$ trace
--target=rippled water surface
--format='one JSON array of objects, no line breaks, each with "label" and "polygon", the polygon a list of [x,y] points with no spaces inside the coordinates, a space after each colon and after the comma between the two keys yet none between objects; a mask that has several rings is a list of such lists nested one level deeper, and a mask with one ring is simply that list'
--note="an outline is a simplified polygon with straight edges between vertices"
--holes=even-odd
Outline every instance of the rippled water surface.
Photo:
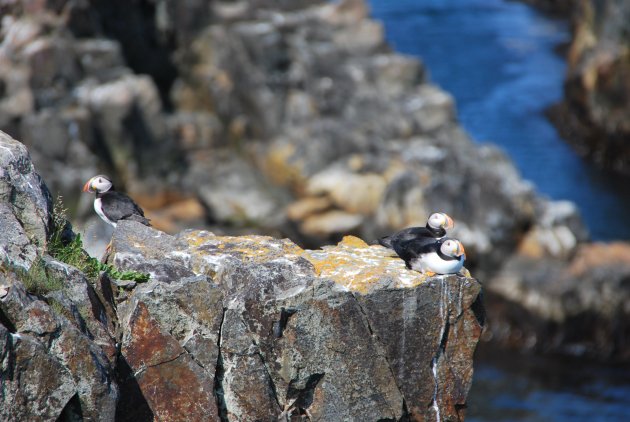
[{"label": "rippled water surface", "polygon": [[525,178],[534,182],[540,192],[555,199],[568,199],[577,203],[594,239],[630,239],[630,219],[626,219],[630,206],[630,178],[614,176],[584,163],[558,135],[543,113],[546,108],[561,99],[565,65],[561,56],[556,53],[557,47],[570,39],[566,22],[547,18],[522,3],[493,0],[370,0],[373,16],[384,22],[388,40],[398,52],[421,57],[427,66],[432,80],[455,96],[460,121],[476,141],[490,141],[499,145],[510,155]]}]

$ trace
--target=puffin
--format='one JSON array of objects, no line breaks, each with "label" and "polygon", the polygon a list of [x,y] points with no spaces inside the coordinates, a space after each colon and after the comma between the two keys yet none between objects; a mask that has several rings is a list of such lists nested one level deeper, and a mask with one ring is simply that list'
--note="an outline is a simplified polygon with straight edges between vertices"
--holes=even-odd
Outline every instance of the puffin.
[{"label": "puffin", "polygon": [[395,249],[395,244],[416,239],[423,239],[428,243],[432,243],[436,240],[442,238],[446,235],[446,231],[454,226],[454,223],[451,217],[444,213],[438,212],[430,215],[425,227],[410,227],[399,231],[391,235],[380,238],[378,241],[381,245],[391,249]]},{"label": "puffin", "polygon": [[437,274],[451,274],[458,273],[463,267],[466,257],[464,246],[459,240],[445,237],[428,243],[425,239],[415,239],[404,242],[395,243],[395,250],[399,257],[403,259],[408,269],[415,270],[431,276]]},{"label": "puffin", "polygon": [[143,211],[130,197],[123,193],[116,191],[110,178],[104,175],[98,175],[91,178],[83,187],[83,192],[97,193],[94,202],[94,208],[99,217],[108,224],[116,227],[119,220],[131,220],[139,222],[147,226],[151,225],[149,220],[145,217]]}]

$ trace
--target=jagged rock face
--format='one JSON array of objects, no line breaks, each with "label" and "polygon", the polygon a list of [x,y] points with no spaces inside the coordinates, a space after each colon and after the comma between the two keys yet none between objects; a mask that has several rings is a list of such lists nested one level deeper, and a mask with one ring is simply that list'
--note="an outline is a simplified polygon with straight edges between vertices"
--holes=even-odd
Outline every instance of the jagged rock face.
[{"label": "jagged rock face", "polygon": [[[318,251],[303,250],[289,241],[256,236],[222,237],[203,231],[187,231],[173,237],[144,226],[124,222],[115,230],[110,261],[120,268],[146,271],[159,261],[152,281],[134,289],[118,307],[122,333],[121,354],[135,375],[140,391],[155,418],[163,420],[183,409],[204,419],[219,412],[225,420],[268,420],[305,414],[314,420],[358,420],[363,419],[462,420],[467,391],[472,379],[472,355],[483,325],[478,282],[470,277],[451,276],[428,279],[404,268],[404,263],[379,246],[369,247],[357,238],[349,238],[341,244]],[[173,371],[181,374],[186,390],[171,389]]]},{"label": "jagged rock face", "polygon": [[0,284],[6,287],[8,291],[0,300],[0,335],[2,339],[1,353],[0,382],[4,393],[0,398],[0,417],[4,420],[55,420],[62,415],[69,417],[81,417],[85,420],[113,420],[119,394],[111,363],[104,351],[114,349],[113,341],[102,344],[94,338],[84,322],[86,318],[97,324],[104,319],[102,315],[92,313],[92,309],[81,310],[82,317],[76,307],[81,301],[80,297],[69,296],[66,302],[72,305],[66,307],[62,302],[59,309],[54,309],[50,301],[27,293],[21,280],[4,268],[0,276]]},{"label": "jagged rock face", "polygon": [[8,261],[25,268],[29,268],[33,261],[45,248],[50,228],[50,213],[52,209],[52,202],[50,193],[40,177],[35,171],[26,147],[6,134],[0,131],[0,228],[0,262]]},{"label": "jagged rock face", "polygon": [[574,255],[563,260],[556,260],[541,256],[530,250],[524,250],[510,260],[496,278],[485,284],[488,312],[494,316],[489,322],[488,337],[505,346],[548,352],[559,352],[565,354],[617,361],[627,361],[630,357],[630,344],[627,334],[628,330],[630,294],[630,247],[623,243],[581,245]]},{"label": "jagged rock face", "polygon": [[630,124],[627,117],[630,112],[630,56],[627,51],[630,46],[630,36],[627,29],[630,18],[630,6],[624,0],[608,0],[604,1],[581,0],[577,2],[577,12],[573,14],[573,37],[568,56],[568,73],[565,85],[565,102],[554,114],[559,127],[566,133],[565,137],[575,144],[578,152],[589,157],[598,164],[624,172],[629,172],[630,148]]}]

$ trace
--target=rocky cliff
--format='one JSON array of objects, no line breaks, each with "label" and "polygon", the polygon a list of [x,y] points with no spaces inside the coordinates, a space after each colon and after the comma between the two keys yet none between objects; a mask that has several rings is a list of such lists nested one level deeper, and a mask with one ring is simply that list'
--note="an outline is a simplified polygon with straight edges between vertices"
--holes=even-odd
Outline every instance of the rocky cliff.
[{"label": "rocky cliff", "polygon": [[[449,95],[429,82],[421,62],[392,52],[385,43],[381,26],[370,18],[363,0],[338,1],[308,0],[275,2],[259,0],[207,2],[160,0],[152,2],[102,1],[11,2],[1,5],[0,59],[0,128],[23,140],[49,186],[78,217],[94,216],[89,196],[77,199],[79,187],[96,172],[110,173],[147,211],[156,227],[172,235],[188,227],[204,228],[218,234],[254,233],[288,237],[304,248],[339,242],[345,233],[371,240],[401,227],[423,223],[433,210],[445,211],[457,221],[453,234],[465,243],[472,271],[487,282],[487,291],[497,303],[489,320],[493,339],[511,339],[502,343],[545,351],[587,350],[597,357],[625,356],[630,344],[616,320],[617,311],[628,307],[624,298],[608,312],[604,295],[590,295],[580,320],[594,317],[609,329],[597,331],[598,344],[617,343],[616,348],[588,347],[590,334],[583,338],[585,347],[566,347],[574,326],[572,318],[550,319],[531,298],[540,290],[567,316],[577,309],[564,296],[580,296],[585,281],[625,296],[626,283],[591,279],[601,272],[561,273],[584,250],[603,251],[587,243],[587,234],[573,203],[547,201],[519,176],[512,162],[494,146],[474,144],[457,123],[455,105]],[[104,224],[77,219],[85,244],[101,239],[103,248],[112,233],[99,233]],[[624,254],[606,269],[623,281]],[[527,321],[536,321],[536,341],[515,341],[531,331]],[[35,249],[24,240],[25,257],[32,259]],[[509,290],[501,280],[519,280]]]},{"label": "rocky cliff", "polygon": [[565,85],[565,101],[553,111],[553,117],[566,138],[574,144],[579,153],[588,157],[602,166],[624,172],[630,171],[630,124],[627,117],[630,113],[630,39],[628,28],[630,20],[630,6],[628,2],[613,0],[605,1],[580,0],[577,4],[576,10],[572,15],[573,37],[568,55],[568,72]]},{"label": "rocky cliff", "polygon": [[50,194],[33,167],[25,146],[0,133],[2,235],[0,287],[0,420],[137,420],[233,420],[463,420],[472,376],[472,356],[485,321],[478,280],[457,275],[428,278],[405,268],[404,263],[381,246],[369,246],[356,237],[346,237],[339,245],[306,251],[287,239],[258,236],[228,237],[191,229],[173,236],[134,222],[121,222],[114,233],[108,262],[118,269],[151,274],[148,282],[118,280],[105,271],[94,277],[48,254],[59,216],[51,216]]}]

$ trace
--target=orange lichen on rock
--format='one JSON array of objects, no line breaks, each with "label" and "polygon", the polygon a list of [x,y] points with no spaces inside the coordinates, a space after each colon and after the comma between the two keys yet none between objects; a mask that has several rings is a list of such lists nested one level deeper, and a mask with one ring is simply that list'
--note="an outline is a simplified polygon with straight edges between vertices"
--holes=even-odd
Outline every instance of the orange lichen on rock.
[{"label": "orange lichen on rock", "polygon": [[291,256],[300,256],[304,251],[294,243],[288,239],[277,239],[267,236],[252,235],[235,237],[233,236],[218,236],[206,231],[196,231],[187,233],[184,239],[188,244],[194,254],[196,250],[202,254],[207,254],[211,251],[215,256],[226,255],[232,256],[246,262],[266,262],[275,259]]},{"label": "orange lichen on rock", "polygon": [[370,246],[362,240],[353,236],[346,236],[337,246],[326,246],[319,250],[305,250],[303,256],[312,263],[317,274],[321,277],[328,278],[349,289],[361,293],[367,293],[375,287],[385,284],[395,288],[413,287],[423,282],[427,277],[419,273],[406,269],[403,261],[395,256],[392,251],[379,245]]},{"label": "orange lichen on rock", "polygon": [[377,287],[406,288],[416,286],[426,280],[427,276],[405,268],[404,262],[390,250],[378,245],[371,246],[361,239],[353,236],[346,236],[337,245],[325,246],[319,250],[304,250],[288,239],[275,239],[271,237],[254,235],[234,237],[230,236],[217,236],[207,231],[194,231],[186,234],[183,240],[188,243],[194,272],[213,274],[230,258],[249,263],[264,263],[279,259],[283,259],[296,262],[301,259],[306,259],[312,264],[314,273],[320,277],[329,279],[350,290],[361,293],[366,293]]}]

